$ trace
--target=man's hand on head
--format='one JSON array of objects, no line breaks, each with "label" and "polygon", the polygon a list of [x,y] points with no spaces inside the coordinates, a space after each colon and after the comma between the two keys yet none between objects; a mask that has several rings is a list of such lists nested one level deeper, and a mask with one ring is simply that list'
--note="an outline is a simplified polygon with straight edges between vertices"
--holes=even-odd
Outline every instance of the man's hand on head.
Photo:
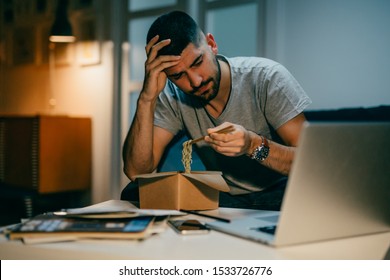
[{"label": "man's hand on head", "polygon": [[157,35],[150,40],[147,44],[145,48],[147,58],[145,62],[145,76],[143,86],[143,88],[141,92],[144,98],[148,100],[155,100],[159,94],[164,88],[166,83],[167,77],[164,70],[177,64],[180,60],[180,56],[168,55],[158,55],[159,50],[160,50],[171,43],[171,39],[166,39],[158,42],[159,36]]}]

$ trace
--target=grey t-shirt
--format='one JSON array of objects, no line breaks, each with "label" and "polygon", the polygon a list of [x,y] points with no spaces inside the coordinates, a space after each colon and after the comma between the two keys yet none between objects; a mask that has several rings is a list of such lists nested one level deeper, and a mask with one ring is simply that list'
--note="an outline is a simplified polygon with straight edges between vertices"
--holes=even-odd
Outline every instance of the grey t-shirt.
[{"label": "grey t-shirt", "polygon": [[[167,130],[176,135],[183,130],[189,138],[194,139],[207,134],[207,129],[228,122],[238,124],[256,133],[277,141],[275,130],[300,113],[312,102],[299,84],[286,68],[280,64],[269,59],[253,57],[245,57],[227,58],[219,55],[218,58],[227,61],[230,67],[231,75],[231,93],[227,104],[221,115],[217,118],[212,117],[203,106],[200,100],[184,93],[169,81],[158,99],[155,114],[154,124]],[[228,157],[216,152],[204,142],[197,142],[195,149],[207,170],[222,171],[224,177],[231,189],[230,194],[242,194],[262,190],[276,183],[284,176],[267,168],[245,155],[237,157]]]}]

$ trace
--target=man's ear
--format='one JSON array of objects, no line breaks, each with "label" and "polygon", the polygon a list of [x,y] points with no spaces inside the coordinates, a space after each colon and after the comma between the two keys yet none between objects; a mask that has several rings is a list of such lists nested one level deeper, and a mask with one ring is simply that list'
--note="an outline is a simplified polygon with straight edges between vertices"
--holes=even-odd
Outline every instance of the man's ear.
[{"label": "man's ear", "polygon": [[218,49],[217,44],[212,34],[211,33],[207,33],[206,38],[207,43],[208,45],[211,49],[214,54],[218,54]]}]

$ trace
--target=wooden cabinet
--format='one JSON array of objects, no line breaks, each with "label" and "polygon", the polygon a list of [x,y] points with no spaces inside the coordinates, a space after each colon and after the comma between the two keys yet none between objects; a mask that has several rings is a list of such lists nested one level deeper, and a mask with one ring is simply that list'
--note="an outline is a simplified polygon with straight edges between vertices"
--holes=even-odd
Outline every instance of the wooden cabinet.
[{"label": "wooden cabinet", "polygon": [[35,191],[40,194],[46,194],[91,189],[91,162],[92,158],[91,141],[91,118],[79,118],[63,116],[37,115],[39,116],[0,116],[0,184]]}]

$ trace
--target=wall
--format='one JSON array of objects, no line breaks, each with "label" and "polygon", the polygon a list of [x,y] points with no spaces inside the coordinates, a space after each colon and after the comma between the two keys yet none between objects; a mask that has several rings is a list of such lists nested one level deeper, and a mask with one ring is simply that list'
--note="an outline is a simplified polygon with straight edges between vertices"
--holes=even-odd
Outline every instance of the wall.
[{"label": "wall", "polygon": [[384,0],[292,0],[272,0],[267,2],[267,46],[266,56],[281,62],[293,73],[313,100],[312,109],[363,106],[374,106],[384,104],[390,104],[390,94],[387,84],[390,77],[390,53],[390,1]]},{"label": "wall", "polygon": [[[83,65],[76,54],[77,42],[70,46],[69,61],[68,65],[57,65],[50,70],[50,65],[47,61],[42,63],[35,63],[13,66],[6,63],[7,59],[3,59],[0,68],[0,113],[15,114],[48,114],[92,117],[92,201],[97,202],[112,199],[110,184],[111,177],[112,139],[113,101],[114,92],[113,79],[113,43],[107,39],[105,20],[109,21],[110,13],[109,4],[104,9],[100,6],[96,9],[96,14],[91,14],[97,18],[97,27],[103,29],[98,32],[101,36],[100,60],[97,64]],[[56,102],[56,106],[51,106],[49,102],[53,96]],[[102,2],[97,2],[99,6]]]},{"label": "wall", "polygon": [[74,66],[56,67],[53,77],[54,89],[54,94],[56,101],[55,107],[49,105],[50,93],[49,69],[48,65],[35,66],[31,65],[8,68],[3,71],[0,104],[0,112],[12,114],[48,114],[92,117],[93,158],[92,169],[93,201],[102,201],[110,198],[109,189],[109,173],[103,170],[109,170],[111,137],[110,133],[111,129],[112,101],[112,43],[108,42],[102,45],[102,55],[100,64],[86,67],[79,67],[75,61]]}]

